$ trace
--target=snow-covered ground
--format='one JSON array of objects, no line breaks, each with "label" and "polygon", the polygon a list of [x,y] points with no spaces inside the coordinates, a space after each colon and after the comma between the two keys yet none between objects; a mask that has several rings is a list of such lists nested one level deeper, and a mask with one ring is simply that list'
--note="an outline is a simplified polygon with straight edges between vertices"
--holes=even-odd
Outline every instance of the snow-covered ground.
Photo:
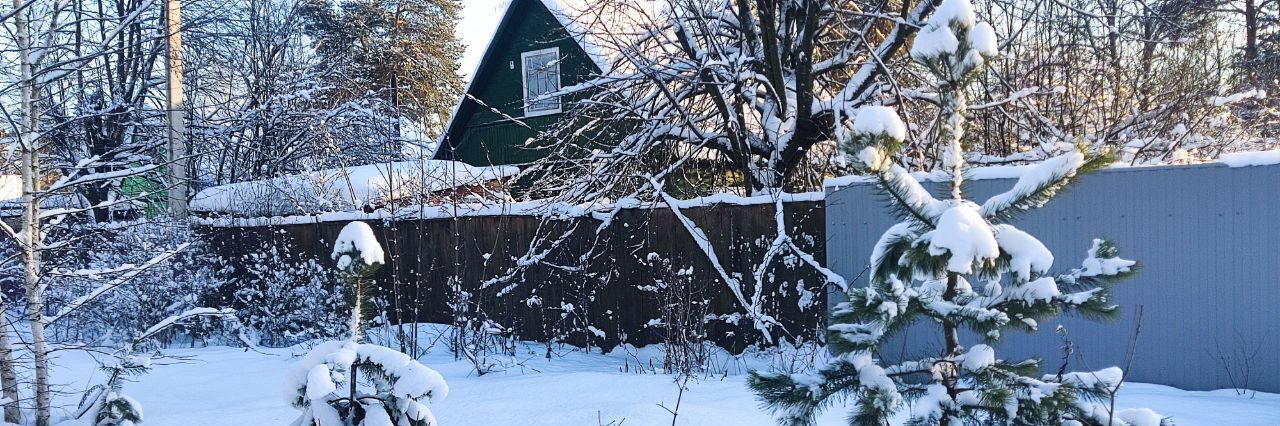
[{"label": "snow-covered ground", "polygon": [[[431,408],[443,425],[654,425],[671,423],[671,415],[658,404],[674,408],[679,391],[671,376],[636,372],[636,353],[589,354],[579,351],[565,352],[548,361],[536,346],[530,345],[521,365],[505,371],[476,377],[467,361],[457,361],[440,347],[421,360],[444,375],[451,389],[447,399]],[[305,348],[249,350],[241,348],[213,347],[166,350],[165,354],[186,359],[157,359],[150,373],[125,386],[125,392],[143,404],[146,425],[169,426],[286,425],[299,413],[283,401],[282,379]],[[1148,407],[1174,418],[1178,425],[1275,425],[1280,417],[1280,395],[1259,393],[1241,396],[1232,391],[1190,392],[1164,386],[1130,383],[1122,391],[1119,407]],[[736,365],[730,375],[692,380],[679,407],[678,425],[773,425],[773,420],[760,408],[745,384],[745,376]],[[74,405],[85,386],[103,381],[102,373],[89,353],[59,352],[54,377],[62,384],[59,404]],[[837,406],[821,417],[820,425],[842,425],[849,409]],[[658,355],[653,350],[642,350],[639,359]]]}]

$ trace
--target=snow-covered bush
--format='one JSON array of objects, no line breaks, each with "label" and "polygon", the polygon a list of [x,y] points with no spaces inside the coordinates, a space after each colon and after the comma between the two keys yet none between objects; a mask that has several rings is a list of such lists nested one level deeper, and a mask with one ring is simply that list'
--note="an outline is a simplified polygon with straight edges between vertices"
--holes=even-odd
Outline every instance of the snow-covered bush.
[{"label": "snow-covered bush", "polygon": [[330,341],[318,345],[301,360],[285,380],[286,401],[304,411],[293,424],[297,426],[433,426],[438,424],[427,404],[446,397],[449,389],[440,374],[403,353],[374,344],[360,343],[364,338],[364,308],[369,278],[385,263],[385,254],[368,225],[362,222],[351,222],[342,229],[334,245],[332,256],[341,275],[353,292],[347,341]]},{"label": "snow-covered bush", "polygon": [[220,259],[217,277],[218,288],[212,290],[204,296],[206,306],[227,306],[237,310],[240,321],[256,338],[260,345],[278,347],[291,345],[306,341],[339,338],[346,330],[346,317],[343,312],[348,305],[343,295],[344,288],[331,267],[327,267],[324,261],[299,254],[286,243],[273,240],[265,242],[261,248],[233,257]]},{"label": "snow-covered bush", "polygon": [[266,240],[259,246],[227,259],[216,254],[213,243],[183,223],[151,221],[73,225],[72,231],[84,234],[50,256],[45,264],[51,284],[48,299],[51,309],[63,310],[85,295],[118,284],[94,299],[94,309],[75,309],[55,323],[49,332],[53,340],[119,345],[131,337],[126,330],[144,330],[166,318],[199,307],[228,307],[236,310],[245,329],[229,330],[223,321],[200,317],[140,344],[157,348],[173,344],[240,343],[239,331],[244,331],[264,346],[286,346],[304,341],[339,337],[345,330],[345,317],[335,310],[347,306],[335,273],[320,260],[305,257],[274,238]]},{"label": "snow-covered bush", "polygon": [[[97,290],[109,289],[93,301],[93,307],[71,311],[51,327],[50,334],[54,340],[114,345],[122,343],[130,337],[127,330],[143,330],[167,317],[201,305],[203,296],[217,287],[216,265],[196,233],[184,224],[146,221],[74,225],[70,231],[81,234],[44,263],[49,270],[45,279],[51,282],[48,298],[51,307],[59,311],[77,303],[80,298]],[[207,340],[220,326],[212,323],[207,327],[191,324],[181,330],[175,330],[146,343],[152,345]]]},{"label": "snow-covered bush", "polygon": [[[893,109],[866,106],[858,112],[846,149],[877,182],[902,222],[884,232],[870,256],[870,286],[849,289],[848,300],[832,310],[828,342],[836,357],[818,372],[798,374],[752,373],[750,385],[786,424],[807,425],[833,399],[849,398],[857,403],[849,423],[857,425],[883,425],[910,404],[910,424],[1052,424],[1097,425],[1160,424],[1161,418],[1147,410],[1114,411],[1109,401],[1124,378],[1119,369],[1041,376],[1039,360],[1000,360],[993,346],[1006,330],[1036,331],[1040,322],[1064,312],[1105,319],[1119,312],[1110,302],[1110,285],[1135,272],[1135,262],[1118,258],[1114,245],[1096,239],[1081,266],[1061,274],[1049,274],[1055,257],[1038,239],[1008,223],[1014,216],[1045,204],[1080,173],[1109,164],[1107,155],[1086,155],[1078,150],[1047,160],[1025,173],[1011,189],[979,203],[964,198],[964,88],[996,47],[991,27],[977,21],[969,0],[945,0],[916,39],[911,55],[933,73],[943,114],[936,142],[943,149],[953,179],[949,198],[937,199],[900,165],[895,158],[908,133]],[[946,347],[934,356],[890,365],[875,357],[887,340],[921,319],[939,326]],[[966,347],[961,330],[973,331],[984,340]]]}]

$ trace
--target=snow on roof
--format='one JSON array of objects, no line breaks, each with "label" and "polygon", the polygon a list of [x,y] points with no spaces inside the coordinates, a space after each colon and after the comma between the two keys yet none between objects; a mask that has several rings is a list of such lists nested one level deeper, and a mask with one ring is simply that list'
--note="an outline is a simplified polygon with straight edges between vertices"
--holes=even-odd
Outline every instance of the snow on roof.
[{"label": "snow on roof", "polygon": [[461,162],[442,160],[423,160],[376,164],[322,170],[264,180],[242,182],[211,187],[198,192],[190,203],[190,209],[195,212],[222,213],[251,216],[264,216],[354,210],[385,201],[483,183],[512,176],[520,171],[514,167],[474,167]]},{"label": "snow on roof", "polygon": [[[593,9],[589,3],[581,1],[565,0],[541,0],[542,4],[546,7],[604,74],[608,74],[612,69],[613,60],[604,48],[605,44],[596,38],[594,33],[586,28],[579,20],[601,21],[606,19],[597,9]],[[597,13],[588,13],[593,10]]]},{"label": "snow on roof", "polygon": [[[46,211],[42,214],[49,215],[53,211],[67,212],[72,210],[87,209],[92,207],[88,200],[76,193],[57,193],[53,194],[46,194],[41,197],[41,208]],[[23,214],[24,202],[21,196],[20,184],[16,192],[5,191],[4,195],[10,197],[0,201],[0,217],[19,217]],[[106,202],[102,207],[114,212],[122,212],[135,210],[143,206],[140,200],[130,200],[133,202]],[[2,185],[8,185],[4,181]],[[8,188],[0,185],[0,188]]]},{"label": "snow on roof", "polygon": [[[586,17],[593,9],[589,0],[538,0],[543,4],[578,44],[603,74],[611,73],[613,61],[591,31],[587,31],[577,20],[581,17]],[[508,20],[523,19],[515,16],[513,7],[519,0],[513,0],[508,2],[502,13],[502,17],[490,38],[486,41],[479,60],[475,61],[474,68],[470,72],[461,98],[451,111],[445,132],[441,134],[437,142],[437,149],[442,148],[452,129],[453,123],[462,106],[468,99],[466,95],[470,93],[480,70],[494,46],[495,36],[508,24]],[[597,9],[591,19],[598,24],[604,21],[603,15]]]}]

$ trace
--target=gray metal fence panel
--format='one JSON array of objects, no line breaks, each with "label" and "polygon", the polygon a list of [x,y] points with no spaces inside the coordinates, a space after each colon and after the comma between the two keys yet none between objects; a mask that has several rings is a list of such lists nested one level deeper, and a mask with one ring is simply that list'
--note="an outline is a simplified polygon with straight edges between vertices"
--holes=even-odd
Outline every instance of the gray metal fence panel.
[{"label": "gray metal fence panel", "polygon": [[[1054,271],[1078,266],[1094,237],[1115,241],[1123,257],[1141,262],[1139,276],[1116,287],[1114,302],[1123,308],[1120,320],[1102,322],[1066,317],[1040,324],[1040,333],[1007,332],[997,353],[1006,360],[1037,356],[1045,360],[1045,369],[1056,370],[1062,359],[1061,340],[1053,333],[1059,324],[1066,327],[1079,353],[1071,358],[1070,369],[1081,370],[1123,365],[1139,304],[1145,310],[1129,380],[1196,390],[1242,387],[1269,392],[1280,392],[1280,264],[1280,166],[1230,167],[1221,164],[1111,169],[1085,176],[1047,205],[1018,219],[1016,225],[1039,238],[1055,255]],[[865,271],[873,244],[895,221],[875,186],[866,182],[827,191],[827,257],[831,268],[847,277],[860,277],[850,285],[867,285]],[[886,358],[940,352],[940,335],[933,324],[918,324],[881,352]],[[968,189],[969,199],[983,200],[1012,186],[1013,178],[972,181]],[[940,194],[946,191],[945,182],[926,186]]]}]

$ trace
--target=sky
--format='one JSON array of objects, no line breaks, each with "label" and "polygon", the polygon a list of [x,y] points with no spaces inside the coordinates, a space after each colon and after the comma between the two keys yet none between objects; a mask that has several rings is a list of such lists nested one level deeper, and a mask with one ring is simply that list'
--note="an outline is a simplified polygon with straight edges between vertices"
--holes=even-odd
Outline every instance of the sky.
[{"label": "sky", "polygon": [[485,49],[507,5],[512,0],[463,0],[462,16],[456,30],[457,34],[466,48],[459,70],[465,77],[469,79]]}]

